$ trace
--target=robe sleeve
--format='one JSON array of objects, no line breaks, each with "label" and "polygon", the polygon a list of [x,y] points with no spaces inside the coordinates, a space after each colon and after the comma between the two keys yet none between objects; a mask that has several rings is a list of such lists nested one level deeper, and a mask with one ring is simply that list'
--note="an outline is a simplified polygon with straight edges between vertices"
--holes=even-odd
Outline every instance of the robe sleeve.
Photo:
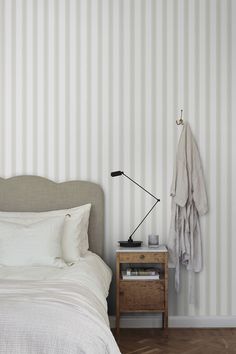
[{"label": "robe sleeve", "polygon": [[194,149],[194,161],[193,176],[192,182],[193,180],[193,198],[197,209],[200,216],[206,214],[208,211],[208,205],[206,189],[203,171],[199,153],[197,146],[195,144]]},{"label": "robe sleeve", "polygon": [[188,197],[188,180],[186,163],[184,161],[180,160],[177,164],[176,169],[175,189],[175,193],[173,196],[175,203],[181,207],[184,207],[187,201]]},{"label": "robe sleeve", "polygon": [[187,125],[183,128],[179,142],[177,151],[175,167],[174,172],[172,185],[171,190],[171,196],[173,197],[174,201],[178,206],[183,207],[186,205],[188,198],[188,173],[187,169],[186,150],[186,130],[188,125]]}]

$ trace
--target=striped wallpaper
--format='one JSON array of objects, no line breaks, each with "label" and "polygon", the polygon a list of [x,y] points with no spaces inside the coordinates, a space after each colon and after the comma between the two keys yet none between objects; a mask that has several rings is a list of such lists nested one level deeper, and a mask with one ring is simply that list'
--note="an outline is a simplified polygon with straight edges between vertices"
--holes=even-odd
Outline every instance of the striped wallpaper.
[{"label": "striped wallpaper", "polygon": [[110,170],[121,169],[159,197],[161,201],[135,237],[145,241],[148,233],[159,233],[162,242],[166,241],[170,220],[170,201],[169,192],[177,141],[182,128],[176,126],[175,121],[183,108],[184,119],[189,121],[199,146],[204,168],[209,199],[210,211],[201,221],[202,225],[204,256],[204,270],[196,279],[196,303],[190,306],[187,300],[187,275],[182,271],[182,289],[179,295],[175,294],[171,281],[170,300],[171,315],[236,315],[236,279],[234,271],[236,265],[236,209],[234,201],[236,194],[236,166],[235,162],[236,144],[235,97],[235,76],[236,48],[235,33],[236,0],[228,0],[0,0],[0,175],[6,177],[18,174],[33,174],[45,176],[54,180],[83,179],[100,183],[104,188],[106,200],[106,260],[114,268],[114,250],[118,239],[126,239],[153,202],[150,197],[123,178],[110,179]]}]

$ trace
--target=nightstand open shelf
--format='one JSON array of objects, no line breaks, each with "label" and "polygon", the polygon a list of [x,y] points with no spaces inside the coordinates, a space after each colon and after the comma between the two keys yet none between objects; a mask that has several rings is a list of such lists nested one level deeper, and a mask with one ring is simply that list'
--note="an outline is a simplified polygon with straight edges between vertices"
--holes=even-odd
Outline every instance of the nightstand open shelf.
[{"label": "nightstand open shelf", "polygon": [[[162,313],[163,324],[163,328],[167,328],[168,324],[168,253],[166,247],[161,247],[155,250],[144,247],[133,250],[119,248],[116,252],[116,324],[117,332],[119,335],[120,317],[120,313],[141,312],[145,312]],[[122,279],[121,270],[130,265],[134,265],[146,267],[151,266],[160,270],[160,279],[140,279],[136,280],[130,279]]]}]

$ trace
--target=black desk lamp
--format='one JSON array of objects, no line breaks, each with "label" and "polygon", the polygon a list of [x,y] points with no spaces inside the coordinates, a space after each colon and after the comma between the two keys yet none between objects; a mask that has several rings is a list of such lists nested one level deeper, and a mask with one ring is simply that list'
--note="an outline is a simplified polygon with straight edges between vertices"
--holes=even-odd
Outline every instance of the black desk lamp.
[{"label": "black desk lamp", "polygon": [[140,247],[142,243],[142,241],[133,241],[132,237],[133,235],[140,226],[151,212],[159,201],[161,200],[157,198],[154,195],[149,192],[139,184],[132,179],[128,176],[122,171],[113,171],[115,172],[111,172],[111,176],[114,177],[120,176],[123,175],[150,195],[156,200],[155,203],[141,221],[135,229],[131,234],[128,239],[128,241],[118,241],[121,247]]}]

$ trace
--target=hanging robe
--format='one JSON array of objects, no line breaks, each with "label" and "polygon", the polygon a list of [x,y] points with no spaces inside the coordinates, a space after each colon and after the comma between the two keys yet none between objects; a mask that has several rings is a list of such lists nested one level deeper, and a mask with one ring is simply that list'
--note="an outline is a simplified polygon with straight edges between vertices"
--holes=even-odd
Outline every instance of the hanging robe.
[{"label": "hanging robe", "polygon": [[196,143],[191,131],[189,124],[185,123],[179,140],[171,188],[172,205],[171,208],[171,222],[168,242],[168,246],[170,258],[170,262],[176,270],[175,275],[175,287],[178,292],[179,288],[179,275],[180,263],[186,266],[188,272],[200,272],[202,269],[202,245],[200,223],[199,216],[206,214],[208,210],[207,196],[200,156]]}]

